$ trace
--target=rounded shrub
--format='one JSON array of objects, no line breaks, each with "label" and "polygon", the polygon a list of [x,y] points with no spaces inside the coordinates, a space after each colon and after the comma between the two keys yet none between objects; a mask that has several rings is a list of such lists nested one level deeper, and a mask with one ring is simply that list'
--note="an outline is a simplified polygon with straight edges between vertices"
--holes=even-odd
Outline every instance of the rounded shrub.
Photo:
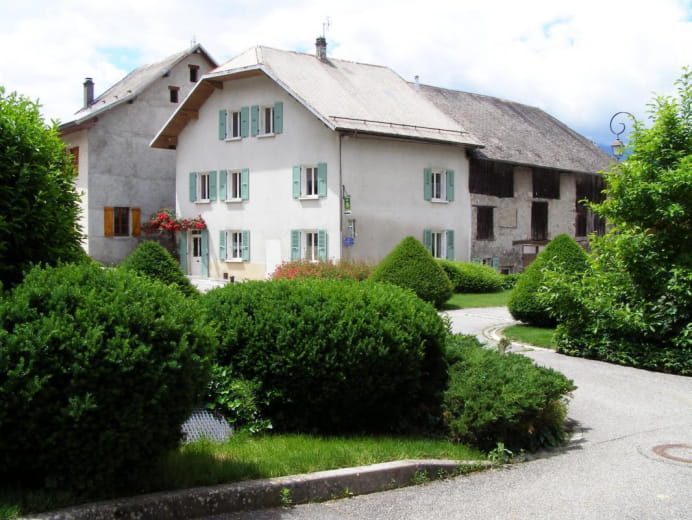
[{"label": "rounded shrub", "polygon": [[208,314],[215,323],[218,336],[217,365],[229,367],[233,376],[256,383],[257,399],[263,415],[279,430],[288,431],[335,433],[369,431],[394,431],[423,426],[430,417],[439,417],[442,393],[446,384],[446,363],[444,357],[446,325],[433,308],[408,291],[388,284],[332,280],[275,280],[230,285],[210,291],[202,297]]},{"label": "rounded shrub", "polygon": [[199,293],[182,271],[178,264],[164,247],[158,243],[153,241],[144,241],[125,258],[120,267],[124,269],[133,271],[155,280],[160,281],[167,285],[173,285],[185,294],[191,296]]},{"label": "rounded shrub", "polygon": [[483,450],[492,450],[500,441],[508,448],[514,450],[524,449],[531,450],[559,444],[565,439],[566,398],[568,394],[576,388],[572,381],[553,369],[537,366],[530,358],[517,354],[502,354],[497,351],[483,348],[473,336],[450,335],[448,344],[449,386],[444,396],[445,415],[451,437],[458,441],[471,444]]},{"label": "rounded shrub", "polygon": [[552,313],[546,299],[541,297],[548,279],[545,272],[566,273],[584,273],[589,267],[589,260],[587,254],[569,235],[563,234],[554,238],[537,256],[534,260],[521,275],[511,293],[508,302],[508,309],[514,318],[532,326],[547,327],[553,327],[558,323],[553,312]]},{"label": "rounded shrub", "polygon": [[412,237],[407,237],[394,248],[374,269],[369,279],[378,282],[387,282],[395,285],[413,290],[418,297],[440,308],[452,295],[452,284],[442,268],[432,256],[419,241]]},{"label": "rounded shrub", "polygon": [[68,265],[54,268],[35,268],[0,304],[0,481],[18,483],[27,488],[40,487],[68,490],[87,497],[104,496],[122,489],[134,490],[154,466],[160,455],[178,445],[181,425],[204,394],[209,380],[209,359],[213,354],[211,329],[203,322],[198,304],[172,288],[119,269],[103,269],[93,265]]},{"label": "rounded shrub", "polygon": [[451,282],[455,293],[487,293],[498,292],[502,290],[503,282],[502,276],[498,273],[492,267],[480,264],[465,262],[458,262],[446,260],[437,260],[447,275]]}]

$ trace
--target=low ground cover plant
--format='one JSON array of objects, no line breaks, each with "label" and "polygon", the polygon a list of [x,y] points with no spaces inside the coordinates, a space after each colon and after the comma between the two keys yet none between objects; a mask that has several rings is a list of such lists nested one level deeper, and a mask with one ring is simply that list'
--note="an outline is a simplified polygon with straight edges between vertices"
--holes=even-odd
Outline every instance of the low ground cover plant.
[{"label": "low ground cover plant", "polygon": [[179,289],[183,294],[190,296],[196,295],[199,293],[182,271],[179,265],[165,248],[157,242],[151,241],[144,241],[126,257],[120,266],[120,268],[136,272],[152,279],[160,281],[168,285],[172,285]]},{"label": "low ground cover plant", "polygon": [[501,275],[495,271],[492,267],[480,264],[468,262],[459,262],[447,260],[437,260],[451,281],[454,293],[490,293],[502,291],[503,279]]},{"label": "low ground cover plant", "polygon": [[180,426],[206,390],[212,346],[212,333],[200,318],[200,309],[176,290],[120,269],[103,269],[93,265],[70,265],[34,270],[0,302],[0,482],[13,482],[21,489],[68,491],[82,497],[102,497],[124,489],[132,491],[153,471],[158,457],[179,444]]},{"label": "low ground cover plant", "polygon": [[230,368],[233,375],[257,384],[258,403],[264,416],[280,431],[320,432],[387,431],[420,428],[438,416],[447,375],[444,354],[446,325],[433,308],[408,291],[388,284],[334,280],[275,280],[231,285],[211,291],[203,296],[203,302],[218,334],[217,365]]},{"label": "low ground cover plant", "polygon": [[494,449],[500,441],[510,450],[533,450],[543,447],[559,445],[565,437],[566,397],[576,388],[571,380],[554,370],[536,365],[529,358],[516,354],[502,354],[494,350],[483,348],[474,336],[452,335],[448,339],[449,385],[444,398],[445,414],[451,437],[456,440],[470,444],[486,451]]},{"label": "low ground cover plant", "polygon": [[273,279],[341,279],[365,280],[369,277],[372,270],[371,266],[364,262],[354,262],[342,260],[338,262],[327,261],[313,262],[305,260],[284,262],[275,270],[271,277]]},{"label": "low ground cover plant", "polygon": [[452,284],[442,268],[422,244],[413,237],[407,237],[394,248],[373,270],[370,280],[378,282],[385,282],[412,290],[420,298],[440,309],[452,294]]}]

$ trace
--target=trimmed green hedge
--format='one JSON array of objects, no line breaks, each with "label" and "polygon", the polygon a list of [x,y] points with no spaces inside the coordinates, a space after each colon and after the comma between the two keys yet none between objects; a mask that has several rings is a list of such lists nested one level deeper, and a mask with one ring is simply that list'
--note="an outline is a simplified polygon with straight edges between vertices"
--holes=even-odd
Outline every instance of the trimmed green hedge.
[{"label": "trimmed green hedge", "polygon": [[431,418],[439,419],[442,393],[447,379],[444,346],[447,327],[435,310],[410,292],[388,284],[332,280],[275,280],[230,285],[210,291],[202,299],[218,333],[217,365],[230,368],[232,375],[256,383],[257,401],[263,416],[270,420],[276,429],[286,431],[341,433],[367,431],[396,431],[427,426]]},{"label": "trimmed green hedge", "polygon": [[444,398],[445,414],[452,439],[471,444],[483,450],[491,450],[501,441],[511,450],[523,449],[532,450],[561,443],[565,437],[566,396],[576,388],[573,382],[557,371],[536,365],[530,358],[517,354],[502,354],[495,350],[483,348],[474,336],[453,335],[448,338],[449,385]]},{"label": "trimmed green hedge", "polygon": [[587,254],[569,235],[563,234],[554,238],[537,256],[534,260],[521,275],[510,295],[508,302],[508,309],[514,318],[532,326],[545,327],[554,327],[558,324],[555,314],[545,299],[540,296],[540,292],[545,292],[547,281],[550,277],[545,274],[549,272],[559,273],[563,272],[572,274],[585,272],[589,267],[589,260]]},{"label": "trimmed green hedge", "polygon": [[157,242],[151,241],[144,241],[134,250],[125,259],[120,266],[123,269],[134,271],[155,280],[159,280],[167,285],[173,285],[185,294],[189,296],[198,295],[199,293],[182,271],[180,267],[167,250]]},{"label": "trimmed green hedge", "polygon": [[407,237],[394,248],[376,267],[370,277],[372,281],[388,283],[413,290],[418,297],[440,308],[452,295],[452,284],[442,268],[420,242],[412,237]]},{"label": "trimmed green hedge", "polygon": [[64,489],[86,497],[107,496],[119,489],[134,490],[153,469],[159,456],[178,445],[181,425],[206,391],[213,348],[211,331],[202,318],[200,308],[176,290],[119,269],[103,269],[93,265],[67,265],[62,267],[32,270],[22,282],[0,302],[0,477],[0,481],[16,483],[25,487]]},{"label": "trimmed green hedge", "polygon": [[451,281],[455,293],[487,293],[498,292],[502,290],[503,282],[502,276],[495,271],[492,267],[475,263],[463,262],[458,262],[446,260],[437,260]]}]

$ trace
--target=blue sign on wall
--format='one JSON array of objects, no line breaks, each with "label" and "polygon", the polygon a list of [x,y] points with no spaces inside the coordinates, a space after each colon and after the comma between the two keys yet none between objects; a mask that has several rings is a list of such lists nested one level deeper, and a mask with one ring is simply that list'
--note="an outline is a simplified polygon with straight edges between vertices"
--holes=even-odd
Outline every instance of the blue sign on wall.
[{"label": "blue sign on wall", "polygon": [[354,245],[355,241],[353,237],[345,237],[343,240],[344,245],[346,246],[350,246]]}]

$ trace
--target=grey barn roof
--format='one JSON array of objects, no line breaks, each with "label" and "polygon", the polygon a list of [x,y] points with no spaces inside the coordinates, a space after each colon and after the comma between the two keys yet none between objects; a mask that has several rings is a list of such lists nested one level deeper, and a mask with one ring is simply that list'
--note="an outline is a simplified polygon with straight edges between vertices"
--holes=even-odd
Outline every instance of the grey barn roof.
[{"label": "grey barn roof", "polygon": [[478,138],[485,147],[473,151],[474,157],[524,165],[587,173],[596,173],[606,169],[613,159],[591,141],[585,138],[539,108],[488,96],[422,85],[419,91],[441,110]]},{"label": "grey barn roof", "polygon": [[97,97],[88,107],[84,107],[77,111],[74,119],[61,125],[61,128],[79,124],[109,109],[135,98],[155,81],[166,74],[183,59],[192,54],[199,53],[206,57],[210,63],[217,65],[215,61],[200,44],[196,44],[189,48],[174,54],[158,62],[141,66],[130,73]]}]

